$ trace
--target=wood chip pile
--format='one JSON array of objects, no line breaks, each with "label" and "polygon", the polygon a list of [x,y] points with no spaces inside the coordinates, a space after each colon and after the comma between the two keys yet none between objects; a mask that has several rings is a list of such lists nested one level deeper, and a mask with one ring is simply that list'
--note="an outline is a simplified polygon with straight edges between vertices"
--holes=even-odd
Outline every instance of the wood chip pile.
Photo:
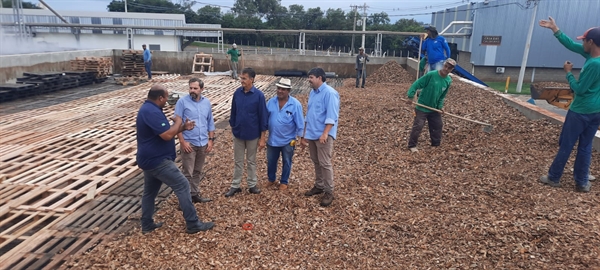
[{"label": "wood chip pile", "polygon": [[[413,118],[413,109],[401,101],[410,85],[410,78],[402,78],[406,83],[397,86],[381,85],[369,86],[363,91],[356,91],[353,78],[338,89],[342,101],[337,139],[334,146],[335,200],[329,208],[318,207],[320,196],[306,197],[302,194],[313,186],[314,170],[307,151],[296,150],[289,191],[263,189],[260,195],[249,194],[244,183],[244,191],[231,198],[222,197],[229,187],[233,172],[232,138],[230,130],[219,130],[214,152],[207,159],[206,176],[201,185],[203,195],[215,201],[196,205],[200,218],[217,223],[212,231],[191,235],[186,235],[182,214],[177,209],[177,200],[174,196],[160,207],[154,218],[166,224],[151,234],[142,235],[139,226],[139,213],[131,217],[135,227],[132,231],[96,247],[88,253],[69,262],[68,266],[80,269],[165,269],[169,268],[270,269],[304,268],[381,269],[559,269],[598,269],[600,261],[600,187],[594,186],[589,194],[575,193],[572,172],[574,153],[567,165],[561,188],[552,188],[538,183],[539,176],[546,173],[557,151],[560,127],[544,120],[530,121],[495,95],[459,81],[455,76],[446,101],[446,111],[493,124],[492,133],[483,133],[479,125],[444,116],[443,142],[440,147],[429,147],[427,127],[423,131],[417,153],[411,153],[406,146]],[[267,182],[265,151],[257,155],[259,186]],[[600,153],[594,152],[592,158],[592,173],[600,174]],[[255,227],[248,232],[242,229],[243,223],[252,223]],[[387,74],[406,74],[400,70],[387,70]],[[306,96],[300,96],[301,103],[306,104]]]},{"label": "wood chip pile", "polygon": [[552,88],[560,87],[563,88],[570,88],[569,84],[567,83],[549,82],[539,82],[537,83],[533,83],[532,86],[537,89]]},{"label": "wood chip pile", "polygon": [[410,75],[400,64],[395,61],[388,61],[388,62],[375,71],[373,74],[369,75],[367,81],[370,85],[380,83],[412,83],[414,80],[414,76]]}]

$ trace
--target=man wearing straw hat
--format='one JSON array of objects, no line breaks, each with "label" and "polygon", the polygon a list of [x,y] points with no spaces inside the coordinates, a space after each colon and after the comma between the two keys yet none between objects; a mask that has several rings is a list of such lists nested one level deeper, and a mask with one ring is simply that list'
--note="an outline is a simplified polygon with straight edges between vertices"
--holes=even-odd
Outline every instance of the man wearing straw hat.
[{"label": "man wearing straw hat", "polygon": [[303,136],[304,123],[303,110],[301,103],[295,98],[290,96],[291,86],[291,80],[286,78],[281,78],[277,84],[277,96],[271,99],[267,102],[268,120],[268,132],[267,151],[268,171],[267,169],[268,179],[267,188],[275,185],[277,168],[280,154],[282,158],[282,170],[280,180],[279,190],[286,190],[288,187],[288,180],[291,172],[292,164],[292,159],[298,138]]}]

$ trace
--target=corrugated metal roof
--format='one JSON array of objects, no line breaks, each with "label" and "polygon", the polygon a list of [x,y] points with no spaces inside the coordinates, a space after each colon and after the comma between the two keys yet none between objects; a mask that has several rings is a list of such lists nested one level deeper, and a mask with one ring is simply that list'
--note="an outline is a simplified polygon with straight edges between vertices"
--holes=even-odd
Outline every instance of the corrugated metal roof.
[{"label": "corrugated metal roof", "polygon": [[[533,12],[533,8],[523,9],[526,1],[504,0],[490,1],[487,5],[481,2],[474,5],[473,28],[472,35],[470,39],[471,49],[466,51],[471,51],[471,62],[476,65],[495,66],[521,66],[527,35]],[[537,22],[550,16],[554,18],[562,31],[573,39],[591,27],[600,25],[600,19],[598,11],[600,11],[600,0],[542,0],[539,4],[527,63],[527,67],[548,67],[561,68],[566,60],[572,61],[576,67],[581,67],[585,61],[582,57],[569,51],[560,44],[552,34],[551,30],[540,27]],[[502,36],[501,46],[493,46],[481,45],[481,40],[483,35],[496,36]],[[447,10],[434,13],[432,19],[438,29],[443,28],[451,22],[444,19],[444,24],[438,23],[443,13],[448,13]],[[464,10],[466,5],[457,8]],[[459,50],[464,45],[459,43]]]}]

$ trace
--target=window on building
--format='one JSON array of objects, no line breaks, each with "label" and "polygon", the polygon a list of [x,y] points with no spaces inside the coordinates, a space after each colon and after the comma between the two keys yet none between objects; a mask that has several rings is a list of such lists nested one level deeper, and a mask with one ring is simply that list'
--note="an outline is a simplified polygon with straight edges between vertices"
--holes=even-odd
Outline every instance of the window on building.
[{"label": "window on building", "polygon": [[[113,18],[113,25],[123,25],[123,23],[122,18]],[[116,34],[122,34],[124,33],[123,30],[114,30],[113,33]]]},{"label": "window on building", "polygon": [[152,51],[160,51],[161,46],[159,45],[161,44],[149,44],[148,47],[149,45],[148,49]]},{"label": "window on building", "polygon": [[81,23],[80,22],[80,18],[78,17],[69,17],[69,19],[70,23],[77,24]]},{"label": "window on building", "polygon": [[[92,17],[91,20],[92,24],[99,25],[103,24],[102,23],[100,18],[96,17]],[[100,29],[93,29],[92,32],[94,34],[102,34],[102,30]]]},{"label": "window on building", "polygon": [[164,32],[161,30],[155,30],[154,33],[155,35],[159,35],[160,36],[164,35]]}]

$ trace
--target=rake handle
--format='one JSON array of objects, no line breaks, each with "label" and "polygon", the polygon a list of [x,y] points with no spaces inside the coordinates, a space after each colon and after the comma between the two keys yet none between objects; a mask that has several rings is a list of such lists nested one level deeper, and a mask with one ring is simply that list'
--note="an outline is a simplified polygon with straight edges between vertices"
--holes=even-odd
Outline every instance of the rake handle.
[{"label": "rake handle", "polygon": [[[421,107],[447,115],[464,120],[475,123],[487,126],[491,126],[491,124],[474,120],[457,115],[451,113],[445,112],[441,110],[424,105],[418,103],[413,101],[410,101],[414,104]],[[407,101],[409,100],[402,99],[401,97],[401,100]]]}]

